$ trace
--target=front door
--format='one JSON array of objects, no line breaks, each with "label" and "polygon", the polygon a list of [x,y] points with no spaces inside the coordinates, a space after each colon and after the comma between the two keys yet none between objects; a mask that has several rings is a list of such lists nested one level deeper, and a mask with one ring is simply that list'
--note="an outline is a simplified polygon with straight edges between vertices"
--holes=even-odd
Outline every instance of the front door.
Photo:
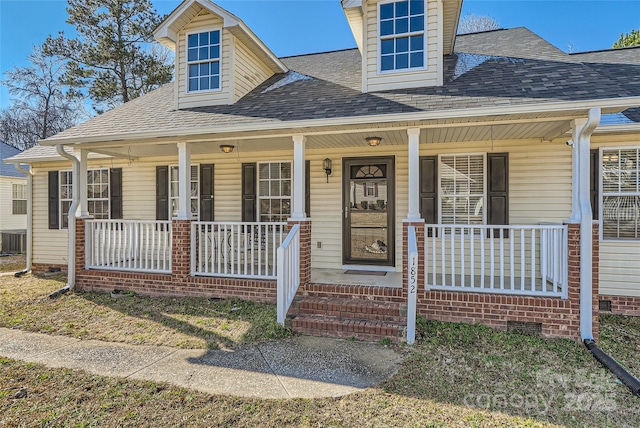
[{"label": "front door", "polygon": [[343,264],[390,266],[394,266],[395,255],[394,246],[394,215],[395,211],[394,202],[395,198],[394,175],[394,157],[368,157],[364,158],[343,158]]}]

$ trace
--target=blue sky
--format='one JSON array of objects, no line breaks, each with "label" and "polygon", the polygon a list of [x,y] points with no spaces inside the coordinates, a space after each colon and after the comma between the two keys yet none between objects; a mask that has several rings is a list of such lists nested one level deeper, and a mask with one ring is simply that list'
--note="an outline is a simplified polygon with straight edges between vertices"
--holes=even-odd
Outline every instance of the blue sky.
[{"label": "blue sky", "polygon": [[[565,52],[572,44],[574,51],[607,49],[616,41],[621,33],[640,27],[640,0],[465,0],[462,14],[491,15],[505,28],[526,26]],[[217,1],[222,6],[238,16],[279,56],[285,56],[355,47],[354,41],[338,0],[260,0]],[[49,34],[56,34],[61,30],[69,31],[71,27],[66,24],[66,0],[0,0],[0,70],[2,74],[15,66],[27,66],[26,56],[32,51],[32,46],[43,42]],[[180,0],[151,0],[160,14],[169,13],[180,4]],[[3,86],[0,91],[0,107],[8,106],[8,94]]]}]

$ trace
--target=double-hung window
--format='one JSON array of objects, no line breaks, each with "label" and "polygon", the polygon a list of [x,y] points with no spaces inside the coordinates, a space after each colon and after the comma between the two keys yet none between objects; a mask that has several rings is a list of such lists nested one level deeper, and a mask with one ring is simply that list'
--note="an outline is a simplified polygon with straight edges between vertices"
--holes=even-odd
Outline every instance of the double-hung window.
[{"label": "double-hung window", "polygon": [[108,169],[97,169],[87,171],[87,200],[89,213],[96,219],[109,219],[110,215],[110,204],[109,181],[110,174]]},{"label": "double-hung window", "polygon": [[[179,179],[178,166],[171,166],[169,169],[169,196],[170,200],[169,207],[169,218],[177,217],[178,213],[179,183]],[[191,165],[190,174],[190,209],[192,218],[197,219],[199,218],[199,165]]]},{"label": "double-hung window", "polygon": [[258,163],[258,195],[259,217],[260,221],[265,222],[281,222],[285,221],[290,217],[291,211],[291,190],[292,186],[291,173],[292,169],[291,162],[268,162],[268,163]]},{"label": "double-hung window", "polygon": [[640,239],[640,148],[624,148],[620,149],[602,149],[602,201],[600,205],[602,210],[602,230],[603,238],[616,239]]},{"label": "double-hung window", "polygon": [[216,90],[220,89],[220,80],[221,30],[216,30],[192,34],[187,35],[187,60],[188,82],[188,92],[192,92],[210,90]]},{"label": "double-hung window", "polygon": [[424,68],[425,64],[425,0],[406,0],[405,1],[385,2],[379,4],[379,71],[386,72]]},{"label": "double-hung window", "polygon": [[[110,219],[110,172],[108,168],[102,169],[87,170],[87,201],[89,214],[97,219]],[[72,200],[73,177],[71,171],[59,171],[59,198],[60,228],[64,229],[68,228],[68,215]]]},{"label": "double-hung window", "polygon": [[18,183],[12,183],[12,215],[22,215],[26,214],[27,208],[26,185]]},{"label": "double-hung window", "polygon": [[60,220],[60,227],[64,229],[68,228],[68,215],[72,200],[73,195],[72,194],[73,182],[72,171],[59,171],[59,184],[60,188],[59,195],[59,202],[60,206],[59,212],[61,217]]},{"label": "double-hung window", "polygon": [[439,163],[440,196],[440,222],[444,224],[485,224],[485,165],[484,154],[476,155],[441,155]]}]

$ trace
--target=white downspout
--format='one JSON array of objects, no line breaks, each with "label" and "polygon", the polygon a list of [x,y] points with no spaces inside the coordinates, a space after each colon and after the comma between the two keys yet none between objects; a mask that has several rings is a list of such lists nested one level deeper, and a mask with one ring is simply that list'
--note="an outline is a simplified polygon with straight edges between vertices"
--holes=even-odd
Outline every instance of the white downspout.
[{"label": "white downspout", "polygon": [[58,154],[72,162],[72,203],[69,209],[68,218],[68,276],[67,285],[62,289],[65,291],[71,290],[75,285],[75,280],[76,262],[75,258],[76,232],[76,223],[75,225],[76,214],[79,204],[81,180],[79,175],[80,163],[76,157],[66,152],[63,145],[59,144],[55,146]]},{"label": "white downspout", "polygon": [[593,308],[592,277],[593,273],[592,258],[592,242],[593,214],[591,209],[589,172],[590,164],[590,136],[600,122],[601,112],[599,108],[593,108],[589,110],[587,121],[581,126],[575,129],[574,141],[576,145],[577,165],[579,174],[578,193],[580,213],[580,316],[580,329],[582,340],[593,340]]},{"label": "white downspout", "polygon": [[26,243],[27,247],[26,252],[26,263],[25,270],[15,274],[18,276],[30,272],[32,268],[32,216],[33,218],[32,209],[33,205],[32,196],[32,172],[30,167],[26,168],[19,164],[15,164],[15,169],[26,175],[27,179],[27,230]]}]

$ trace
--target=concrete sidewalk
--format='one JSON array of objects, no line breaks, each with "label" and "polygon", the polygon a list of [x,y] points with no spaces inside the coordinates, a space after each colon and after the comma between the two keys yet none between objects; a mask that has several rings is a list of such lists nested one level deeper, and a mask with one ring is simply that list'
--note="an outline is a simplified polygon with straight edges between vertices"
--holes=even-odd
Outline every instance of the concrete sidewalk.
[{"label": "concrete sidewalk", "polygon": [[164,382],[208,393],[261,398],[311,398],[344,395],[377,384],[395,373],[402,358],[400,354],[379,344],[304,336],[239,347],[231,350],[184,350],[167,347],[132,345],[91,340],[85,341],[67,337],[24,332],[0,327],[0,356],[41,364],[54,368],[61,367],[80,370],[100,375]]}]

